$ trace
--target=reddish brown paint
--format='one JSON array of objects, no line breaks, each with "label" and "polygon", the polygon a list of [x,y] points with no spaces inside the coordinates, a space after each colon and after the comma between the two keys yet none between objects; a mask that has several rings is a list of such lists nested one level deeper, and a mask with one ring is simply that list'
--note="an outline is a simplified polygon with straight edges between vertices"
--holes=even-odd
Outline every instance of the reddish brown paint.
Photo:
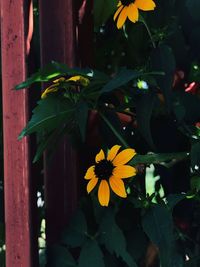
[{"label": "reddish brown paint", "polygon": [[78,35],[77,33],[78,39],[78,50],[79,60],[81,67],[92,67],[94,62],[94,54],[93,37],[93,33],[94,25],[92,12],[93,8],[93,0],[80,0],[80,4],[78,12]]},{"label": "reddish brown paint", "polygon": [[[67,139],[64,139],[60,144],[51,162],[48,163],[45,156],[45,192],[46,214],[47,225],[46,228],[47,244],[50,245],[58,240],[63,229],[77,205],[77,158],[74,150],[69,143]],[[75,23],[74,0],[44,0],[40,2],[40,19],[41,41],[41,54],[42,66],[54,60],[59,62],[66,63],[70,66],[74,66],[76,59],[76,50]]]},{"label": "reddish brown paint", "polygon": [[30,177],[29,154],[29,143],[27,137],[18,142],[17,136],[26,124],[28,116],[27,90],[17,91],[13,90],[14,86],[24,80],[26,76],[26,72],[25,55],[26,51],[25,42],[25,26],[24,20],[26,16],[26,7],[29,1],[19,0],[1,0],[1,29],[2,75],[3,97],[3,125],[4,147],[4,173],[5,195],[5,213],[6,235],[6,267],[31,267],[31,227],[29,198],[30,194],[29,181]]},{"label": "reddish brown paint", "polygon": [[33,36],[34,26],[33,11],[33,2],[34,1],[30,0],[29,9],[28,24],[28,30],[26,40],[26,55],[29,55],[31,46],[31,41]]}]

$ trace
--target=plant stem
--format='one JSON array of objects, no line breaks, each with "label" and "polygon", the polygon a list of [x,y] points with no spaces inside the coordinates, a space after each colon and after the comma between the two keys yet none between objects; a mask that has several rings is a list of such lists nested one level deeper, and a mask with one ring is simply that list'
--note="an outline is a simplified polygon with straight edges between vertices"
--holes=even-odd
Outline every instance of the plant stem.
[{"label": "plant stem", "polygon": [[100,112],[99,113],[100,115],[104,121],[114,134],[119,140],[124,147],[126,148],[130,147],[129,146],[124,139],[113,126],[107,118]]},{"label": "plant stem", "polygon": [[154,41],[150,30],[146,22],[142,16],[141,16],[140,20],[144,25],[147,31],[149,36],[152,43],[153,48],[156,48],[156,45]]}]

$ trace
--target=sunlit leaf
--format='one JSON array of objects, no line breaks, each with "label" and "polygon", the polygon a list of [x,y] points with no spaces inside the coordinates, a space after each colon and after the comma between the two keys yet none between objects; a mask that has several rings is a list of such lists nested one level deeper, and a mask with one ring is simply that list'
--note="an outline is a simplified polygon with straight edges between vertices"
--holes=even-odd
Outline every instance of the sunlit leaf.
[{"label": "sunlit leaf", "polygon": [[[94,71],[90,69],[70,68],[65,64],[60,63],[53,61],[51,63],[45,66],[37,72],[30,77],[25,81],[19,84],[14,88],[17,90],[22,89],[26,87],[28,87],[34,83],[39,82],[46,82],[52,80],[54,77],[54,79],[59,76],[63,76],[67,75],[71,76],[76,75],[80,75],[92,77],[94,76]],[[99,74],[101,74],[100,71]]]}]

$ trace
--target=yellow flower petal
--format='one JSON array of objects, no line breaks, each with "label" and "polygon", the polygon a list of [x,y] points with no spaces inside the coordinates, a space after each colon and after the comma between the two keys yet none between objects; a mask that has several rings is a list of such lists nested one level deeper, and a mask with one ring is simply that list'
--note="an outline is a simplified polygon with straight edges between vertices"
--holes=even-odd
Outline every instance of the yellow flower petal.
[{"label": "yellow flower petal", "polygon": [[94,166],[89,167],[84,177],[85,179],[89,180],[95,178],[96,178],[94,171],[94,167],[96,166],[92,165]]},{"label": "yellow flower petal", "polygon": [[98,191],[98,197],[99,201],[102,206],[108,206],[110,198],[110,191],[108,183],[106,180],[102,180],[100,183]]},{"label": "yellow flower petal", "polygon": [[103,150],[101,149],[99,153],[96,155],[95,159],[96,163],[97,163],[102,160],[105,159],[105,155]]},{"label": "yellow flower petal", "polygon": [[146,1],[142,0],[135,0],[135,4],[138,8],[139,9],[144,10],[142,11],[147,11],[154,10],[156,6],[156,5],[153,0],[144,0]]},{"label": "yellow flower petal", "polygon": [[96,185],[98,181],[98,179],[97,178],[93,178],[88,182],[87,186],[87,190],[88,194],[93,190]]},{"label": "yellow flower petal", "polygon": [[119,196],[123,198],[126,198],[127,196],[127,195],[124,184],[122,180],[113,176],[111,177],[110,177],[109,181],[112,191]]},{"label": "yellow flower petal", "polygon": [[138,9],[136,5],[132,3],[132,4],[129,5],[127,11],[129,20],[130,19],[134,24],[137,20],[138,21],[139,16]]},{"label": "yellow flower petal", "polygon": [[79,82],[82,84],[80,85],[87,86],[88,85],[90,81],[89,80],[89,79],[84,77],[80,75],[76,75],[78,76],[73,76],[66,80],[67,82],[71,81],[75,82]]},{"label": "yellow flower petal", "polygon": [[135,150],[133,149],[127,148],[129,149],[126,149],[122,151],[116,156],[112,162],[114,166],[123,165],[130,161],[136,154]]},{"label": "yellow flower petal", "polygon": [[60,83],[55,83],[57,84],[54,84],[45,89],[46,90],[42,93],[41,97],[42,99],[46,98],[48,94],[54,92],[58,91],[59,88],[57,87],[59,84]]},{"label": "yellow flower petal", "polygon": [[117,7],[121,6],[122,4],[120,0],[117,5]]},{"label": "yellow flower petal", "polygon": [[123,8],[125,6],[122,5],[121,4],[115,13],[113,18],[114,20],[114,22]]},{"label": "yellow flower petal", "polygon": [[114,168],[113,172],[113,176],[117,178],[121,178],[122,179],[131,177],[136,175],[136,169],[134,167],[127,165],[120,165],[122,166],[118,166]]},{"label": "yellow flower petal", "polygon": [[118,17],[117,23],[117,27],[118,29],[122,28],[122,27],[124,24],[127,18],[127,6],[124,6],[124,7],[120,13]]},{"label": "yellow flower petal", "polygon": [[122,146],[116,145],[112,147],[108,153],[107,160],[113,161],[112,160],[114,159],[118,152],[121,147]]},{"label": "yellow flower petal", "polygon": [[81,76],[79,75],[75,76],[73,76],[68,79],[67,78],[67,83],[68,81],[72,81],[76,82],[80,80],[81,78]]},{"label": "yellow flower petal", "polygon": [[57,83],[64,82],[66,79],[63,77],[61,77],[53,81],[53,83]]}]

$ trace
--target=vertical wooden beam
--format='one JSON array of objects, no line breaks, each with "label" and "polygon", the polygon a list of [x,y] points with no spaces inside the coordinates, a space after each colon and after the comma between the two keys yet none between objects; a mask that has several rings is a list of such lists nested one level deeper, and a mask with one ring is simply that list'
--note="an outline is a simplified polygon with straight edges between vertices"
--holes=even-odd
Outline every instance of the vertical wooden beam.
[{"label": "vertical wooden beam", "polygon": [[78,15],[78,46],[79,62],[82,68],[83,67],[92,67],[94,63],[94,55],[93,34],[94,26],[93,15],[93,11],[92,13],[93,7],[93,0],[81,0],[80,2],[79,0]]},{"label": "vertical wooden beam", "polygon": [[50,0],[44,0],[40,2],[40,18],[41,40],[41,55],[42,65],[46,64],[54,60],[68,64],[71,67],[73,67],[76,61],[76,27],[75,23],[76,17],[74,5],[74,0],[56,0],[58,1]]},{"label": "vertical wooden beam", "polygon": [[2,64],[3,106],[3,129],[4,151],[4,174],[5,196],[5,213],[6,235],[6,267],[32,267],[31,253],[30,201],[29,203],[30,193],[29,183],[30,177],[29,154],[29,146],[27,137],[18,142],[17,138],[20,132],[27,123],[28,113],[27,90],[17,91],[12,90],[15,85],[23,81],[26,77],[26,62],[25,31],[25,27],[28,23],[26,19],[27,15],[27,11],[28,1],[22,0],[1,0],[1,42]]},{"label": "vertical wooden beam", "polygon": [[[47,225],[46,223],[47,244],[50,245],[59,240],[60,235],[65,225],[68,221],[72,213],[77,206],[77,160],[76,153],[67,140],[63,140],[54,155],[54,157],[49,164],[45,159],[45,193],[46,215]],[[45,65],[53,60],[64,63],[72,67],[76,61],[76,30],[75,19],[74,0],[44,0],[40,2],[40,18],[41,40],[41,55],[42,65]]]}]

